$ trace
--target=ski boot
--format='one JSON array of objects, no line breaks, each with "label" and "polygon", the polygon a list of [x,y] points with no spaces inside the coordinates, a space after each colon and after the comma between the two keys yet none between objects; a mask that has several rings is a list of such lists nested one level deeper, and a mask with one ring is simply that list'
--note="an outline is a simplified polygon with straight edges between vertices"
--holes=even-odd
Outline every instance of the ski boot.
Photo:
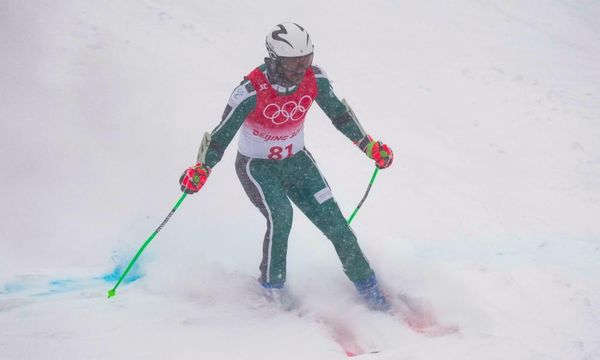
[{"label": "ski boot", "polygon": [[359,295],[365,303],[369,309],[377,311],[386,312],[390,311],[391,307],[384,294],[381,290],[379,286],[375,275],[373,275],[366,280],[355,282],[354,284],[357,290]]},{"label": "ski boot", "polygon": [[261,282],[265,298],[271,303],[275,304],[278,307],[285,311],[291,311],[299,307],[299,302],[297,298],[290,293],[284,286],[284,284],[273,284]]}]

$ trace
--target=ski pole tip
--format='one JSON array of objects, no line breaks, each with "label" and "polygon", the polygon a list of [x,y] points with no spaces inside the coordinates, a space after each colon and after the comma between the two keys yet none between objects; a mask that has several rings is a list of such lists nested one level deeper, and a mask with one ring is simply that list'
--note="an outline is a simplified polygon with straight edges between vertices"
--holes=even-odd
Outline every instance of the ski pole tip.
[{"label": "ski pole tip", "polygon": [[108,297],[109,299],[114,296],[116,295],[116,290],[114,289],[112,289],[108,291]]}]

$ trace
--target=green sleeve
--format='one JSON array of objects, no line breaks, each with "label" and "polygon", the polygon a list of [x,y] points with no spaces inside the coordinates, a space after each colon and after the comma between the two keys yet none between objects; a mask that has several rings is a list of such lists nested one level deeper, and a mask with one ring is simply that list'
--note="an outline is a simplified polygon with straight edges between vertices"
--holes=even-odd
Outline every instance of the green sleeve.
[{"label": "green sleeve", "polygon": [[221,160],[226,149],[245,120],[248,115],[256,108],[256,93],[250,82],[245,81],[233,91],[223,114],[221,122],[211,133],[211,141],[205,159],[205,164],[212,168]]},{"label": "green sleeve", "polygon": [[318,66],[313,66],[318,88],[318,95],[316,101],[321,108],[332,122],[335,127],[354,143],[364,138],[366,134],[357,119],[351,111],[335,94],[330,81],[324,72]]}]

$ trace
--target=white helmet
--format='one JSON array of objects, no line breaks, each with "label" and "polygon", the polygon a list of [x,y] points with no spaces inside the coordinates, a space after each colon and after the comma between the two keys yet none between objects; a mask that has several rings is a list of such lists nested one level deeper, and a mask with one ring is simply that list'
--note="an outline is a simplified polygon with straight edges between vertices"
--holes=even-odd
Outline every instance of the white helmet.
[{"label": "white helmet", "polygon": [[295,23],[285,22],[278,25],[266,35],[266,45],[270,58],[276,61],[278,57],[295,57],[304,56],[313,53],[314,47],[310,36],[303,27]]}]

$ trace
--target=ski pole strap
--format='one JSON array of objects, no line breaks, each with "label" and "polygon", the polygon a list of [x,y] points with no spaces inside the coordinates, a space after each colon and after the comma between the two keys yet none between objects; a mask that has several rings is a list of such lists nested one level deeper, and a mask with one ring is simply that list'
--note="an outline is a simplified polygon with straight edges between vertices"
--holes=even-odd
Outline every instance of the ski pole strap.
[{"label": "ski pole strap", "polygon": [[116,284],[113,288],[108,291],[108,299],[116,295],[116,290],[125,277],[139,257],[144,250],[168,221],[186,197],[189,194],[183,193],[171,211],[159,226],[143,244],[129,264],[124,272],[118,280]]},{"label": "ski pole strap", "polygon": [[357,213],[360,208],[365,201],[370,191],[373,184],[380,168],[376,167],[373,173],[365,193],[363,197],[351,215],[347,221],[349,225],[353,220]]}]

